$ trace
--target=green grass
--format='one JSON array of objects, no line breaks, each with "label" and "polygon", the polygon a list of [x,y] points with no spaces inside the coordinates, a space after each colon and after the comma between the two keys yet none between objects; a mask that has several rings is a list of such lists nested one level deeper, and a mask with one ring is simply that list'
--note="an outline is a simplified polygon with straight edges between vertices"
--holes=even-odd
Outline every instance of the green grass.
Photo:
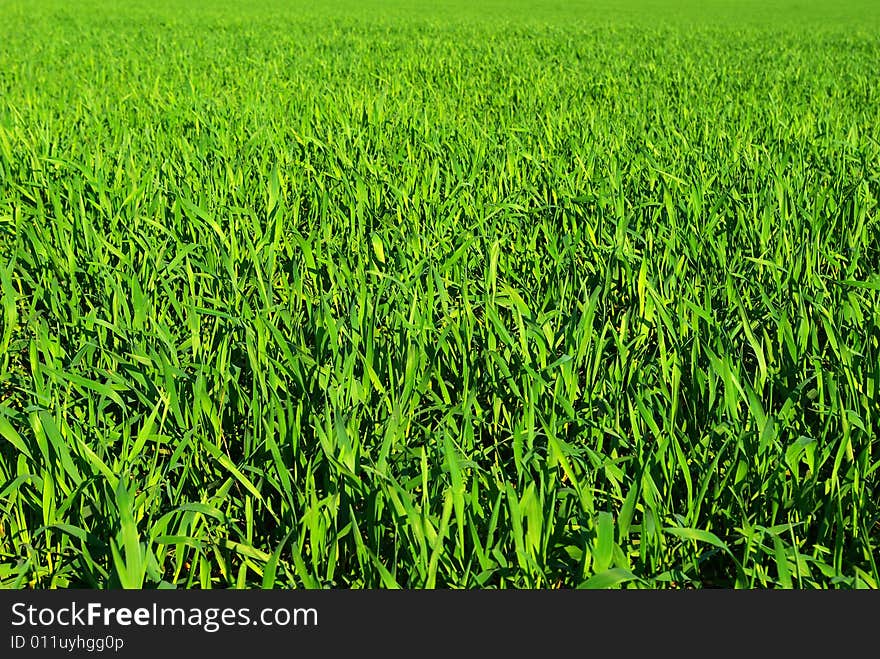
[{"label": "green grass", "polygon": [[876,2],[522,2],[468,2],[262,3],[247,11],[235,2],[0,2],[0,587],[729,587],[878,588],[880,541],[880,9]]}]

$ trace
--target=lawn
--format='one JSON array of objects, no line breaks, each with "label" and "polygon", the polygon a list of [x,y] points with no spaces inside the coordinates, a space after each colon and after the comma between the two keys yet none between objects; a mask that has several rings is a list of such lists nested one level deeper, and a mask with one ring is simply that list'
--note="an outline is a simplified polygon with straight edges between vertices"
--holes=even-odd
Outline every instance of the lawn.
[{"label": "lawn", "polygon": [[880,3],[863,1],[511,0],[230,1],[0,0],[0,587],[679,588],[874,588],[880,582]]}]

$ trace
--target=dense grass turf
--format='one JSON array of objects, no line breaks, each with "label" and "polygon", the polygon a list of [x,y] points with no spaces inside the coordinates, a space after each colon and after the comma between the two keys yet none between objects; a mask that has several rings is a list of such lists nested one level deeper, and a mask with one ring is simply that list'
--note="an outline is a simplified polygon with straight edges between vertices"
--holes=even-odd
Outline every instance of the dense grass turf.
[{"label": "dense grass turf", "polygon": [[129,586],[688,587],[713,586],[878,587],[880,448],[880,10],[875,2],[523,2],[469,2],[263,3],[247,11],[234,2],[0,2],[0,586]]}]

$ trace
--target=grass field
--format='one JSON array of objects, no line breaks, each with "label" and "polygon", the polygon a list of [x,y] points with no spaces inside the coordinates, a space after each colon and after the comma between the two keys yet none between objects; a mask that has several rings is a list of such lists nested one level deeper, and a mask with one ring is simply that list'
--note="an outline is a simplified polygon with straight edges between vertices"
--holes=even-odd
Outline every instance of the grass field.
[{"label": "grass field", "polygon": [[856,0],[780,2],[690,0],[425,2],[238,2],[0,0],[0,587],[26,587],[737,587],[878,588],[880,572],[880,3]]}]

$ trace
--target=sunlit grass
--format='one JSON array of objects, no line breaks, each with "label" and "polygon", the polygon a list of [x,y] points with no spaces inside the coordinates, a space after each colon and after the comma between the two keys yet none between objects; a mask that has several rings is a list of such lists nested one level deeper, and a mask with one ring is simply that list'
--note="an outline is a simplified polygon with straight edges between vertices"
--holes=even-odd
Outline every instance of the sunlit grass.
[{"label": "sunlit grass", "polygon": [[589,13],[513,6],[511,19],[498,22],[462,5],[420,16],[411,6],[373,12],[263,3],[251,12],[232,4],[70,7],[0,2],[0,586],[15,587],[878,587],[880,376],[880,36],[875,19],[822,21],[821,2],[788,23],[653,21]]}]

